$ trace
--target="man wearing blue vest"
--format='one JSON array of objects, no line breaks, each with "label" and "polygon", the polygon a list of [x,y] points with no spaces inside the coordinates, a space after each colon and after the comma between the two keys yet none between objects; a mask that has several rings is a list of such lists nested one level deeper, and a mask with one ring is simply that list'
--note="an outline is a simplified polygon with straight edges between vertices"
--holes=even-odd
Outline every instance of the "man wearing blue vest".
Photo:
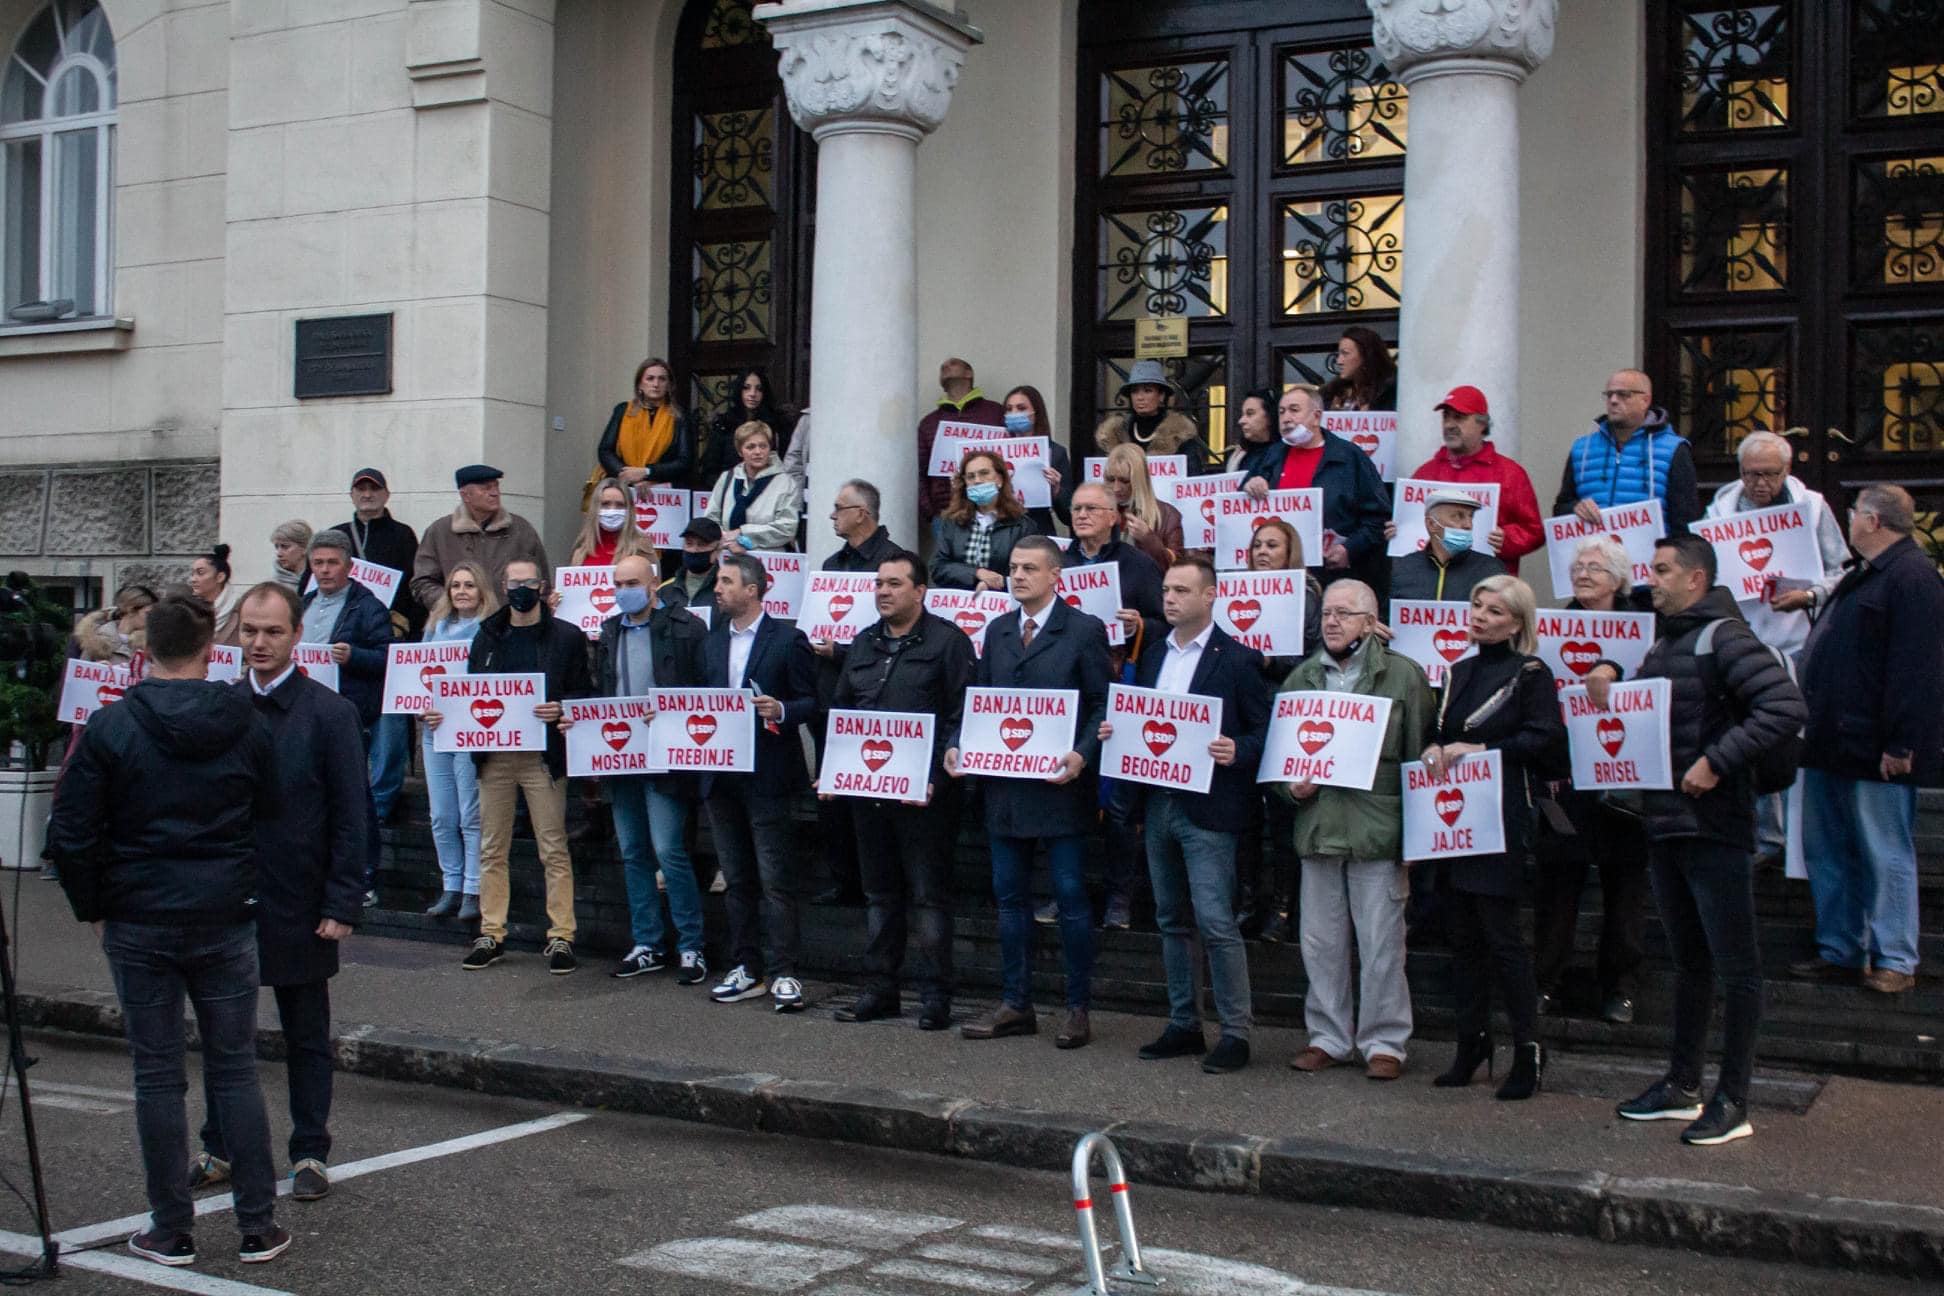
[{"label": "man wearing blue vest", "polygon": [[1584,521],[1598,524],[1600,509],[1661,499],[1667,535],[1685,534],[1690,523],[1701,515],[1694,464],[1690,445],[1669,423],[1665,410],[1653,404],[1652,382],[1644,372],[1627,368],[1612,374],[1603,393],[1606,412],[1589,431],[1575,440],[1567,457],[1552,515],[1575,514]]}]

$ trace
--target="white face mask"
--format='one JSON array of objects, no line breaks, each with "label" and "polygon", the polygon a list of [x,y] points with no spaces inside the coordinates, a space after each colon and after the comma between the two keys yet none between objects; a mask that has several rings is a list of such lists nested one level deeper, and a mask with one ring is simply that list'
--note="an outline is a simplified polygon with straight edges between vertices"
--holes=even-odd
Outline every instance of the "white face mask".
[{"label": "white face mask", "polygon": [[1280,435],[1285,444],[1299,447],[1309,445],[1314,438],[1314,431],[1306,425],[1299,424],[1295,428],[1282,431]]},{"label": "white face mask", "polygon": [[597,517],[600,528],[606,531],[618,531],[625,523],[627,514],[625,509],[619,508],[604,508],[597,511]]}]

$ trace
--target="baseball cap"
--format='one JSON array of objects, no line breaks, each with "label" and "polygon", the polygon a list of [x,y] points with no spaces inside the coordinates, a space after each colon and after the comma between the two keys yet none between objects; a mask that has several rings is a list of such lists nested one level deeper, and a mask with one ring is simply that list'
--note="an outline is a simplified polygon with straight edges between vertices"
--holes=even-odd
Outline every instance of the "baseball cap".
[{"label": "baseball cap", "polygon": [[712,544],[722,541],[722,529],[718,523],[708,518],[697,518],[692,520],[680,534],[682,539],[694,539],[706,544]]},{"label": "baseball cap", "polygon": [[1439,410],[1449,409],[1461,415],[1481,415],[1490,413],[1485,394],[1475,386],[1462,385],[1450,389],[1435,408]]},{"label": "baseball cap", "polygon": [[366,467],[358,469],[352,478],[351,486],[355,488],[359,483],[369,480],[381,489],[388,490],[388,483],[383,473],[375,467]]}]

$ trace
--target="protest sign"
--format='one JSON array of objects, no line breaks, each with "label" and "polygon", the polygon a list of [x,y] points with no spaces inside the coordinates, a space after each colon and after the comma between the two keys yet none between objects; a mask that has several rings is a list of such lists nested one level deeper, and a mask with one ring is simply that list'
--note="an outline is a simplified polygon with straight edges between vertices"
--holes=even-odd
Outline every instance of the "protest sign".
[{"label": "protest sign", "polygon": [[1247,572],[1225,572],[1218,575],[1214,616],[1217,624],[1237,641],[1267,656],[1302,656],[1308,582],[1302,568],[1281,571]]},{"label": "protest sign", "polygon": [[440,676],[466,674],[471,645],[469,641],[435,641],[412,643],[393,643],[388,648],[382,712],[386,714],[417,714],[431,709],[433,701],[433,682]]},{"label": "protest sign", "polygon": [[1582,679],[1596,662],[1604,658],[1622,667],[1628,679],[1638,670],[1655,636],[1655,614],[1630,612],[1602,613],[1568,609],[1546,609],[1537,612],[1534,621],[1538,655],[1553,672],[1557,687],[1563,688]]},{"label": "protest sign", "polygon": [[1390,624],[1394,633],[1389,648],[1419,663],[1433,687],[1441,687],[1451,663],[1477,653],[1469,638],[1469,604],[1428,600],[1392,600]]},{"label": "protest sign", "polygon": [[929,465],[929,477],[950,477],[958,471],[965,453],[974,449],[998,455],[1006,461],[1010,469],[1013,489],[1027,508],[1051,507],[1051,489],[1044,473],[1050,462],[1050,440],[1045,437],[986,439],[971,441],[948,438],[941,434],[935,442]]},{"label": "protest sign", "polygon": [[401,571],[369,562],[360,558],[352,558],[349,564],[349,577],[364,586],[386,607],[390,609],[402,575]]},{"label": "protest sign", "polygon": [[1503,853],[1506,847],[1502,811],[1503,783],[1501,753],[1495,749],[1462,757],[1451,766],[1442,780],[1433,780],[1421,760],[1403,764],[1403,859],[1411,861]]},{"label": "protest sign", "polygon": [[794,621],[801,615],[808,565],[808,555],[783,551],[751,551],[748,555],[760,561],[768,574],[770,583],[762,601],[763,611],[768,616]]},{"label": "protest sign", "polygon": [[1062,569],[1055,592],[1069,605],[1100,620],[1105,626],[1109,645],[1118,645],[1125,642],[1126,630],[1116,615],[1122,606],[1119,567],[1111,563],[1098,564]]},{"label": "protest sign", "polygon": [[135,681],[127,668],[110,663],[99,663],[71,657],[65,663],[56,719],[66,724],[85,724],[100,709],[119,700]]},{"label": "protest sign", "polygon": [[976,654],[982,656],[986,630],[992,620],[1004,615],[1017,606],[1010,594],[1002,591],[978,591],[932,588],[927,591],[925,609],[953,623],[971,639]]},{"label": "protest sign", "polygon": [[1295,528],[1302,547],[1304,567],[1322,565],[1324,550],[1321,489],[1311,488],[1298,490],[1271,490],[1261,501],[1243,492],[1214,496],[1215,532],[1215,566],[1222,570],[1240,570],[1248,566],[1248,546],[1255,530],[1270,517],[1281,517]]},{"label": "protest sign", "polygon": [[[1188,475],[1186,455],[1147,455],[1148,474],[1157,498],[1168,500],[1168,483],[1186,479]],[[1083,480],[1087,482],[1103,482],[1106,457],[1090,457],[1083,459]]]},{"label": "protest sign", "polygon": [[1472,517],[1473,549],[1486,554],[1496,554],[1489,541],[1489,533],[1497,527],[1499,487],[1497,483],[1456,483],[1406,479],[1395,483],[1392,520],[1396,527],[1396,534],[1389,544],[1387,555],[1395,557],[1413,554],[1428,544],[1428,533],[1425,523],[1425,502],[1432,493],[1439,491],[1458,491],[1480,502]]},{"label": "protest sign", "polygon": [[1392,699],[1324,691],[1291,691],[1276,694],[1256,781],[1275,783],[1310,783],[1371,791],[1382,752],[1392,705]]},{"label": "protest sign", "polygon": [[635,488],[633,505],[636,529],[657,549],[680,549],[681,534],[691,519],[691,493],[685,490],[643,485]]},{"label": "protest sign", "polygon": [[932,714],[833,709],[829,712],[823,762],[818,775],[817,790],[820,795],[860,797],[899,801],[926,801],[929,796],[928,784],[932,770],[935,718]]},{"label": "protest sign", "polygon": [[954,439],[964,441],[999,440],[1009,438],[1010,432],[1002,425],[992,425],[956,420],[941,420],[936,428],[935,439]]},{"label": "protest sign", "polygon": [[965,774],[1027,779],[1047,779],[1061,772],[1064,755],[1074,749],[1075,730],[1081,698],[1077,690],[1035,690],[973,687],[966,690],[959,744],[959,769]]},{"label": "protest sign", "polygon": [[748,773],[754,769],[755,692],[741,689],[653,689],[646,696],[655,713],[650,725],[648,756],[651,767],[677,771]]},{"label": "protest sign", "polygon": [[339,689],[340,667],[333,657],[330,644],[299,643],[293,646],[292,659],[300,671],[313,680],[335,692]]},{"label": "protest sign", "polygon": [[876,573],[811,572],[807,578],[798,627],[809,639],[848,644],[862,628],[879,620],[875,602]]},{"label": "protest sign", "polygon": [[473,675],[444,675],[432,677],[432,709],[442,717],[434,732],[434,752],[455,753],[546,751],[546,724],[534,715],[534,708],[546,701],[545,676],[540,673],[500,673]]},{"label": "protest sign", "polygon": [[568,777],[577,777],[664,772],[650,761],[649,720],[652,709],[648,700],[640,697],[608,698],[563,701],[563,718],[573,723],[564,737]]},{"label": "protest sign", "polygon": [[1245,476],[1242,472],[1183,477],[1156,483],[1156,493],[1176,507],[1182,518],[1184,548],[1210,550],[1215,547],[1215,496],[1240,492]]},{"label": "protest sign", "polygon": [[1220,734],[1222,703],[1219,698],[1110,684],[1105,715],[1113,730],[1101,749],[1101,772],[1104,777],[1194,793],[1208,792],[1215,763],[1207,748]]},{"label": "protest sign", "polygon": [[1584,685],[1564,689],[1559,696],[1568,731],[1574,787],[1582,791],[1632,789],[1669,790],[1674,786],[1669,755],[1671,680],[1661,678],[1616,684],[1609,689],[1607,708],[1595,708]]},{"label": "protest sign", "polygon": [[553,585],[560,595],[560,604],[555,610],[555,616],[575,626],[590,638],[597,638],[602,624],[616,609],[612,566],[572,566],[557,568]]},{"label": "protest sign", "polygon": [[691,492],[690,516],[691,520],[703,518],[709,513],[713,488]]},{"label": "protest sign", "polygon": [[1325,412],[1322,423],[1325,429],[1349,441],[1368,456],[1385,482],[1395,481],[1395,453],[1398,429],[1398,417],[1395,411],[1334,410]]},{"label": "protest sign", "polygon": [[1584,541],[1605,536],[1619,542],[1633,564],[1631,585],[1649,584],[1654,543],[1666,534],[1661,501],[1656,498],[1639,503],[1602,509],[1600,524],[1590,524],[1572,514],[1547,519],[1544,525],[1547,553],[1554,591],[1563,597],[1571,591],[1570,568],[1574,555]]},{"label": "protest sign", "polygon": [[1713,545],[1718,565],[1718,584],[1727,588],[1738,602],[1765,601],[1779,580],[1818,581],[1825,573],[1807,503],[1796,503],[1738,513],[1725,518],[1695,520],[1689,529]]},{"label": "protest sign", "polygon": [[239,647],[215,644],[210,647],[208,669],[206,678],[213,682],[232,682],[242,678],[244,667],[242,651]]}]

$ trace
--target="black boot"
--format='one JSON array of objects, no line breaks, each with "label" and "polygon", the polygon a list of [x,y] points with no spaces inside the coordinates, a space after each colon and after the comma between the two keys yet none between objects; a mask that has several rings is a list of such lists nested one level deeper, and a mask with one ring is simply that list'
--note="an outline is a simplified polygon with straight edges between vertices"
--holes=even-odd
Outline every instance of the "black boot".
[{"label": "black boot", "polygon": [[1464,1087],[1472,1083],[1478,1066],[1484,1064],[1489,1078],[1492,1074],[1493,1056],[1493,1045],[1489,1032],[1459,1036],[1457,1051],[1450,1069],[1433,1080],[1435,1087]]},{"label": "black boot", "polygon": [[444,917],[453,915],[458,911],[463,897],[460,892],[447,890],[439,898],[423,912],[429,916]]},{"label": "black boot", "polygon": [[1297,936],[1292,916],[1290,897],[1286,894],[1279,894],[1273,900],[1267,918],[1260,932],[1259,939],[1267,943],[1281,943],[1294,940]]},{"label": "black boot", "polygon": [[1542,1085],[1545,1060],[1543,1046],[1537,1042],[1515,1045],[1512,1066],[1507,1079],[1496,1092],[1496,1099],[1504,1101],[1528,1100],[1539,1091]]}]

